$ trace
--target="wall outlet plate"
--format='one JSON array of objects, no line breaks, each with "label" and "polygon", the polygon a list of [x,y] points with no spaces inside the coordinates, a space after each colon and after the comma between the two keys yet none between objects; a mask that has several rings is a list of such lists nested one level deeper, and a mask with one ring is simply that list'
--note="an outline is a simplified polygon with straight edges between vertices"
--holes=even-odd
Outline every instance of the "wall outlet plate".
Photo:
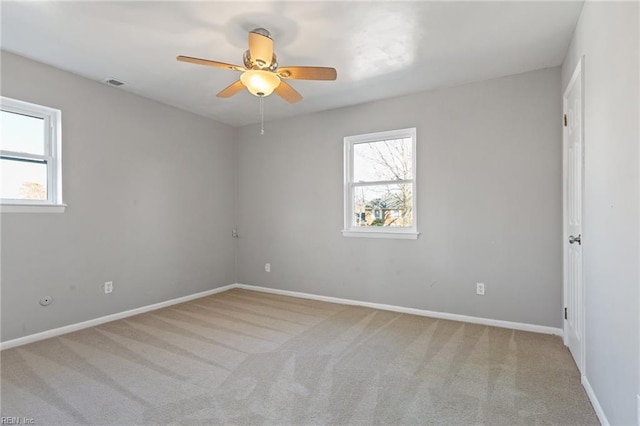
[{"label": "wall outlet plate", "polygon": [[271,270],[271,268],[270,263],[266,263],[265,266],[265,272],[270,272]]},{"label": "wall outlet plate", "polygon": [[476,291],[477,295],[485,295],[485,284],[483,283],[476,283]]},{"label": "wall outlet plate", "polygon": [[107,294],[112,293],[113,289],[113,282],[111,281],[107,281],[109,282],[105,282],[104,287],[104,293]]}]

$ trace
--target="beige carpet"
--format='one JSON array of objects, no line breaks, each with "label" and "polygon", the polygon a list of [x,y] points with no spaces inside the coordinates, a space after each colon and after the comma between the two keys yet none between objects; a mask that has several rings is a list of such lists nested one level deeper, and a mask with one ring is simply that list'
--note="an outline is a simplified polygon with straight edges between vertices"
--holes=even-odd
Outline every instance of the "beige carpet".
[{"label": "beige carpet", "polygon": [[1,415],[32,418],[36,424],[227,424],[250,425],[429,425],[599,424],[584,391],[571,356],[558,337],[267,294],[235,289],[227,292],[9,350],[1,353]]}]

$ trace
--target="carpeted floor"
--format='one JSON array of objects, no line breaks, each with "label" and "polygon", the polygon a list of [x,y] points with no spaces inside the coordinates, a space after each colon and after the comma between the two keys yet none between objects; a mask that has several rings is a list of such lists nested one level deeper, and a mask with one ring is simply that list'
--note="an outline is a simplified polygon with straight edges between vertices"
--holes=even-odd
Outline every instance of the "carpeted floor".
[{"label": "carpeted floor", "polygon": [[59,424],[226,424],[249,425],[429,425],[599,424],[581,384],[579,374],[569,353],[559,337],[463,323],[234,289],[234,290],[1,352],[1,415],[31,418],[36,425]]}]

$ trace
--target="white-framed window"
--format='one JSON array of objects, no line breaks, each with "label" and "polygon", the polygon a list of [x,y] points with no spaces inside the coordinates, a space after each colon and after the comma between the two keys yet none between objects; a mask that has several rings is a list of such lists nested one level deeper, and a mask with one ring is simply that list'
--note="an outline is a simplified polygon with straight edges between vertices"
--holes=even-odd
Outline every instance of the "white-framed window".
[{"label": "white-framed window", "polygon": [[409,128],[397,130],[344,137],[344,228],[341,234],[348,237],[393,238],[416,239],[419,234],[417,230],[416,175],[416,128]]},{"label": "white-framed window", "polygon": [[63,212],[65,206],[62,201],[61,174],[61,110],[0,96],[0,208],[2,212]]}]

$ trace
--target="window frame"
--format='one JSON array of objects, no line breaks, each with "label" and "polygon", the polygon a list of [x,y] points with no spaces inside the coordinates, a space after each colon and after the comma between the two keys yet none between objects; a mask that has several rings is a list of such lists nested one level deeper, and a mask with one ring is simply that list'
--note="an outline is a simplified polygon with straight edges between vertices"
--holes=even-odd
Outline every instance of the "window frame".
[{"label": "window frame", "polygon": [[[344,226],[341,234],[346,237],[381,238],[410,239],[417,239],[419,235],[417,223],[417,182],[416,127],[364,134],[344,137]],[[355,215],[353,200],[353,192],[355,187],[388,183],[393,184],[410,182],[412,186],[412,227],[362,227],[354,225],[352,219]],[[354,182],[354,144],[369,143],[395,139],[404,139],[410,137],[412,145],[412,179],[400,180]]]},{"label": "window frame", "polygon": [[63,212],[66,206],[62,201],[62,181],[61,176],[62,168],[61,159],[62,149],[61,124],[62,114],[60,110],[7,97],[0,95],[0,110],[12,113],[43,119],[44,133],[44,151],[42,155],[22,152],[4,150],[0,149],[0,157],[12,160],[23,160],[47,164],[47,200],[33,200],[0,198],[0,212],[7,213],[59,212]]}]

